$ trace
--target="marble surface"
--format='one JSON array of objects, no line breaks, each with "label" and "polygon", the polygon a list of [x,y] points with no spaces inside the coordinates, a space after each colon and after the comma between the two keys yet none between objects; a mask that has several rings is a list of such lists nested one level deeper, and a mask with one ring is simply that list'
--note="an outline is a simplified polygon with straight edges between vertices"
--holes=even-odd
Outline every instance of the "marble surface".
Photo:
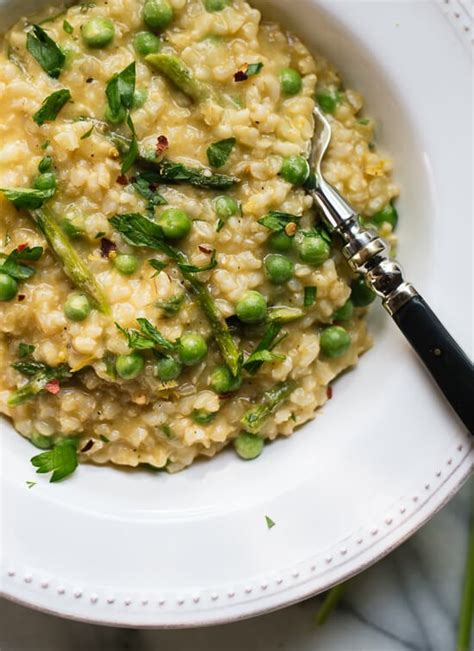
[{"label": "marble surface", "polygon": [[291,608],[254,619],[218,627],[178,631],[144,631],[110,628],[72,622],[29,610],[6,601],[0,601],[0,651],[156,651],[400,651],[408,649],[415,651],[455,651],[457,619],[467,546],[469,513],[474,494],[474,478],[439,514],[416,535],[388,557],[351,581],[339,606],[324,626],[317,628],[312,619],[322,598],[316,597]]}]

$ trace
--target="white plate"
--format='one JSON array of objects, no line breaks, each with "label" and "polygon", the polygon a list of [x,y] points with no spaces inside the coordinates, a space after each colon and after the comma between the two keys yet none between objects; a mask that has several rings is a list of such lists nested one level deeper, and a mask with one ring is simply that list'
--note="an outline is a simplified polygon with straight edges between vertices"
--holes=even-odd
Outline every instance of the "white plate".
[{"label": "white plate", "polygon": [[[191,626],[234,620],[290,604],[353,575],[391,550],[430,517],[460,486],[472,471],[474,457],[470,441],[388,318],[376,310],[371,320],[377,343],[356,369],[335,383],[333,398],[316,420],[289,439],[276,441],[253,463],[240,463],[230,451],[173,477],[82,466],[71,480],[53,486],[41,477],[31,490],[24,481],[36,479],[29,462],[33,449],[4,423],[2,435],[1,585],[5,596],[51,612],[85,620],[135,626]],[[379,142],[393,154],[403,192],[400,204],[400,256],[414,281],[464,347],[470,352],[471,320],[471,119],[469,35],[461,24],[469,18],[462,4],[426,2],[317,2],[313,0],[263,0],[257,4],[301,35],[310,46],[327,54],[343,73],[345,82],[366,94],[368,113],[380,118]],[[0,25],[5,28],[14,15],[41,3],[0,0]],[[277,523],[271,530],[265,526],[266,514]]]}]

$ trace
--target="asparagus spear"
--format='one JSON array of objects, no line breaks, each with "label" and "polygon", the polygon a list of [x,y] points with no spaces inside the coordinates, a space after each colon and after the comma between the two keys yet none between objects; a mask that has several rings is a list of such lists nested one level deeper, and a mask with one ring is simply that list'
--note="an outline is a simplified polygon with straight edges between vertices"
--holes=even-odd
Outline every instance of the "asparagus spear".
[{"label": "asparagus spear", "polygon": [[17,406],[34,397],[45,389],[47,384],[53,380],[67,379],[71,377],[71,373],[69,368],[66,364],[62,364],[56,367],[45,367],[45,369],[38,372],[33,377],[27,384],[11,393],[8,399],[7,404],[10,406]]},{"label": "asparagus spear", "polygon": [[246,431],[255,434],[257,434],[263,426],[266,419],[273,413],[275,409],[287,399],[295,388],[294,384],[290,382],[283,382],[276,385],[262,395],[261,404],[255,405],[245,412],[240,421],[241,424]]},{"label": "asparagus spear", "polygon": [[206,316],[211,326],[216,342],[227,365],[233,376],[237,377],[240,371],[242,357],[224,319],[220,313],[216,304],[213,298],[205,284],[198,280],[191,274],[182,271],[183,276],[190,285],[197,298],[201,308]]},{"label": "asparagus spear", "polygon": [[[155,158],[154,152],[151,156],[140,148],[135,164],[139,168],[146,168],[156,172],[156,183],[176,184],[185,183],[203,189],[225,190],[240,182],[239,178],[227,175],[215,173],[205,167],[191,167],[166,159]],[[111,130],[106,122],[93,118],[84,116],[80,120],[92,124],[103,132],[122,153],[128,150],[131,144],[131,139],[117,132]]]},{"label": "asparagus spear", "polygon": [[63,269],[66,274],[77,288],[87,293],[97,308],[105,314],[111,313],[108,301],[101,287],[81,257],[71,244],[63,231],[54,219],[49,211],[43,208],[29,212],[44,235],[54,253],[62,265]]},{"label": "asparagus spear", "polygon": [[241,364],[241,355],[224,319],[206,285],[197,279],[193,272],[187,271],[185,265],[189,265],[189,260],[185,254],[166,243],[162,238],[162,231],[158,224],[140,214],[134,213],[115,216],[110,220],[113,226],[123,235],[127,242],[135,246],[152,248],[163,252],[177,263],[185,280],[191,287],[202,310],[208,319],[218,346],[225,362],[234,376],[238,375]]},{"label": "asparagus spear", "polygon": [[145,61],[165,76],[178,88],[187,95],[195,102],[203,102],[207,100],[211,100],[222,106],[228,106],[234,108],[239,107],[235,102],[219,93],[206,83],[196,79],[191,69],[187,67],[180,57],[174,54],[162,52],[151,54],[145,57]]}]

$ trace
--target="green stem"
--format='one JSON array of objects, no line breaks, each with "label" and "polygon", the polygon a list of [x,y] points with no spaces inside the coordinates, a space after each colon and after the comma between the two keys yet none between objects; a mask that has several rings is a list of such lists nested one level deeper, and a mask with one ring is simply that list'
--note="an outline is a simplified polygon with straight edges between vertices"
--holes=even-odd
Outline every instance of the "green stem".
[{"label": "green stem", "polygon": [[263,426],[267,418],[273,413],[275,409],[287,399],[295,388],[294,382],[282,382],[264,393],[261,399],[262,403],[254,406],[245,412],[240,421],[241,424],[246,431],[256,435]]},{"label": "green stem", "polygon": [[62,265],[64,271],[70,279],[75,287],[87,293],[97,308],[105,314],[110,314],[110,306],[102,288],[92,274],[84,261],[70,242],[66,235],[55,220],[50,212],[43,208],[30,212],[33,218],[45,237],[53,252]]},{"label": "green stem", "polygon": [[457,645],[456,647],[457,651],[471,651],[471,639],[474,609],[474,481],[471,480],[471,492],[470,519],[468,543],[464,583],[459,618]]},{"label": "green stem", "polygon": [[238,107],[235,102],[219,93],[206,83],[196,79],[191,69],[187,67],[180,57],[174,54],[160,52],[162,53],[151,54],[145,57],[145,61],[162,74],[169,80],[179,89],[197,103],[211,100],[224,107],[227,106],[234,108]]},{"label": "green stem", "polygon": [[348,583],[341,583],[330,590],[326,595],[320,607],[314,617],[315,623],[319,626],[323,625],[340,602],[341,598],[345,591]]}]

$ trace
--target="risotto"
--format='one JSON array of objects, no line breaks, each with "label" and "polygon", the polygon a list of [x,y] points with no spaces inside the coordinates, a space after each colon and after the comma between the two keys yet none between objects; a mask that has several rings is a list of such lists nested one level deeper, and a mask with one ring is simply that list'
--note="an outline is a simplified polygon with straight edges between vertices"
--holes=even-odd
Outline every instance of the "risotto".
[{"label": "risotto", "polygon": [[372,119],[360,116],[362,96],[344,87],[337,73],[323,57],[314,57],[296,37],[272,22],[263,21],[259,12],[243,0],[102,0],[77,4],[63,12],[55,8],[15,25],[5,36],[0,57],[0,316],[1,343],[0,408],[22,435],[44,451],[32,459],[39,472],[52,472],[54,481],[71,473],[78,461],[136,466],[141,464],[173,472],[190,465],[198,456],[211,457],[231,442],[240,457],[251,460],[262,452],[265,442],[290,433],[310,419],[331,395],[330,383],[371,345],[364,318],[373,295],[345,264],[337,241],[325,230],[306,190],[315,100],[328,115],[334,136],[322,167],[325,176],[362,215],[390,239],[397,217],[392,201],[399,191],[391,178],[391,162],[374,151]]}]

